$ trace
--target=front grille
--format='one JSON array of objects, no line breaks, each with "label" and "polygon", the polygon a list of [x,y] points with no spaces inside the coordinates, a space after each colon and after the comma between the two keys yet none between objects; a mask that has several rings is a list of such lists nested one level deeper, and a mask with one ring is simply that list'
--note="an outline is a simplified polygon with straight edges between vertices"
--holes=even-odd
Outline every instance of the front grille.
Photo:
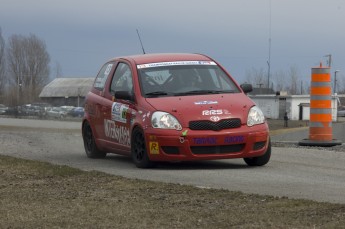
[{"label": "front grille", "polygon": [[192,130],[211,130],[218,131],[224,129],[228,129],[237,128],[241,126],[241,120],[236,118],[237,119],[227,119],[221,120],[218,122],[213,122],[208,120],[194,121],[190,121],[189,124],[189,128]]},{"label": "front grille", "polygon": [[266,141],[261,141],[263,142],[256,142],[253,147],[253,150],[258,150],[262,148],[266,145]]},{"label": "front grille", "polygon": [[245,144],[237,144],[233,145],[227,145],[209,146],[192,146],[191,149],[192,153],[195,154],[201,155],[204,154],[221,154],[234,153],[242,151],[244,148]]}]

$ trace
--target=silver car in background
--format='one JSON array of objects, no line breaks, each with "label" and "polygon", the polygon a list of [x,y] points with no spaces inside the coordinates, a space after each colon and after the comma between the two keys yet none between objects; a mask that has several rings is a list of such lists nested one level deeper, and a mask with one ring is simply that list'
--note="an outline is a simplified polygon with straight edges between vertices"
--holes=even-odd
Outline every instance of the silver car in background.
[{"label": "silver car in background", "polygon": [[47,117],[54,118],[59,118],[61,119],[66,117],[67,115],[67,111],[64,109],[60,107],[54,107],[50,108],[47,112]]}]

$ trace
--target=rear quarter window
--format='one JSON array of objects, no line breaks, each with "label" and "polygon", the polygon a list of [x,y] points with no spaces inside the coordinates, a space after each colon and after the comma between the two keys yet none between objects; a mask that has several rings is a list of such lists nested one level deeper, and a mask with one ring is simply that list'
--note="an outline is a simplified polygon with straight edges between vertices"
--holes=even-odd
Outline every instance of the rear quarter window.
[{"label": "rear quarter window", "polygon": [[105,86],[105,84],[109,75],[114,64],[114,63],[111,62],[104,65],[99,72],[94,82],[93,88],[100,90],[103,90]]}]

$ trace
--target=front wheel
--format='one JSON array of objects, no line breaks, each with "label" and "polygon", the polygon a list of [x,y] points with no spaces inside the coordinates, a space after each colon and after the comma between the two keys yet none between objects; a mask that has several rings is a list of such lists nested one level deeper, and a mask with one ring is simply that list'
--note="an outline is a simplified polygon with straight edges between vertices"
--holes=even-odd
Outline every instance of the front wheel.
[{"label": "front wheel", "polygon": [[82,130],[84,146],[87,157],[92,158],[104,158],[106,155],[106,153],[98,149],[97,145],[96,144],[94,136],[92,132],[92,130],[89,123],[87,121],[83,126]]},{"label": "front wheel", "polygon": [[248,158],[244,158],[244,162],[245,161],[247,165],[252,166],[262,166],[268,163],[270,159],[271,153],[271,143],[269,139],[268,147],[264,155],[257,157]]},{"label": "front wheel", "polygon": [[147,153],[145,139],[144,134],[142,130],[138,128],[136,128],[133,130],[131,142],[132,140],[131,149],[131,156],[134,163],[138,168],[149,168],[153,166],[153,162],[150,161],[148,156]]}]

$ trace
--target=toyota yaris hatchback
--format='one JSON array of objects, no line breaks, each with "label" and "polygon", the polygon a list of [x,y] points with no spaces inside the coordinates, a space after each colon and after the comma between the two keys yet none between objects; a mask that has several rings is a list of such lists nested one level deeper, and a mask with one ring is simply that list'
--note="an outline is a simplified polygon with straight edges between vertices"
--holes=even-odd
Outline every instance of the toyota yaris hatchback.
[{"label": "toyota yaris hatchback", "polygon": [[96,78],[92,88],[86,98],[82,132],[86,155],[91,158],[105,157],[108,152],[130,156],[137,167],[143,168],[152,166],[156,161],[183,161],[243,158],[248,165],[255,166],[265,165],[270,159],[271,149],[268,126],[261,110],[244,94],[251,91],[251,85],[246,84],[239,86],[225,70],[214,60],[204,55],[196,54],[147,54],[143,55],[115,58],[103,65]]}]

